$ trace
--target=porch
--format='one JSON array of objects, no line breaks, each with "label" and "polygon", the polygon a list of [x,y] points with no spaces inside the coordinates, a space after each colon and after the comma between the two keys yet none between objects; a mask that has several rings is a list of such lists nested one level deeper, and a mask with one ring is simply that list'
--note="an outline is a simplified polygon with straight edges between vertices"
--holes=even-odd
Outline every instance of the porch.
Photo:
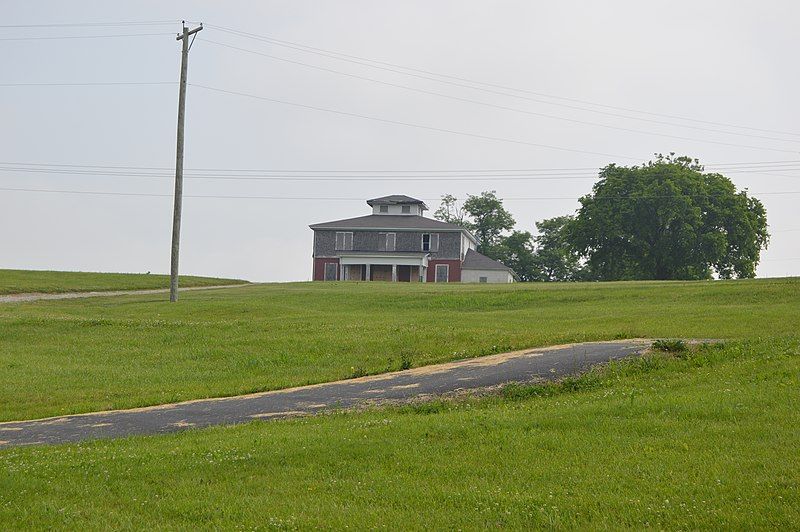
[{"label": "porch", "polygon": [[339,265],[340,271],[339,280],[366,281],[411,282],[424,282],[427,276],[428,258],[428,253],[401,253],[389,254],[385,253],[375,254],[353,252],[346,254],[341,254],[339,258]]}]

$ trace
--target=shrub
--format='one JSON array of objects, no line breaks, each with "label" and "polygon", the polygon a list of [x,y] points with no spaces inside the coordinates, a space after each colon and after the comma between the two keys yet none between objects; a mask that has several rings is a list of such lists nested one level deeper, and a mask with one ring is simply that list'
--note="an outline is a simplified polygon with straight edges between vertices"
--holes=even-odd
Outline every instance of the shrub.
[{"label": "shrub", "polygon": [[688,351],[688,346],[682,339],[659,339],[653,342],[652,347],[655,350],[671,353],[683,353]]}]

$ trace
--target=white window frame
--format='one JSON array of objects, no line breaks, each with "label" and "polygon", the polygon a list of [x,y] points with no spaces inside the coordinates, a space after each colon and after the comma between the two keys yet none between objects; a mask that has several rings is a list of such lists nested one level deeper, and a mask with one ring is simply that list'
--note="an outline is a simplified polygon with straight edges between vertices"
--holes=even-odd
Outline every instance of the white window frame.
[{"label": "white window frame", "polygon": [[[423,233],[421,239],[421,247],[422,251],[427,252],[438,252],[439,248],[439,233]],[[428,249],[425,249],[425,238],[426,234],[428,237]]]},{"label": "white window frame", "polygon": [[387,205],[379,205],[379,212],[382,213],[388,213],[389,211],[389,206]]},{"label": "white window frame", "polygon": [[[434,282],[438,283],[439,282],[443,282],[448,283],[449,281],[449,264],[436,264],[435,266],[434,277]],[[438,272],[440,267],[446,268],[445,269],[446,273],[444,281],[440,281]]]},{"label": "white window frame", "polygon": [[409,205],[401,205],[401,213],[404,214],[411,214],[411,206]]},{"label": "white window frame", "polygon": [[[353,232],[341,232],[337,231],[335,239],[335,251],[352,251],[353,247]],[[341,243],[340,240],[340,234],[341,236]]]},{"label": "white window frame", "polygon": [[392,252],[396,251],[396,233],[386,233],[386,237],[385,248],[386,251]]}]

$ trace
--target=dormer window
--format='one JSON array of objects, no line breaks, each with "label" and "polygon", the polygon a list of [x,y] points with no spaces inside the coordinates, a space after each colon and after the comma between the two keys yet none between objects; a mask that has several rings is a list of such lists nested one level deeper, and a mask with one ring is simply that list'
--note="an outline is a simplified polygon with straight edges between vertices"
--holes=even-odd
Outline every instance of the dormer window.
[{"label": "dormer window", "polygon": [[382,213],[388,213],[389,211],[389,206],[387,205],[380,205],[379,208],[379,212]]},{"label": "dormer window", "polygon": [[402,214],[410,214],[411,212],[411,206],[409,205],[403,205],[402,204],[401,209]]}]

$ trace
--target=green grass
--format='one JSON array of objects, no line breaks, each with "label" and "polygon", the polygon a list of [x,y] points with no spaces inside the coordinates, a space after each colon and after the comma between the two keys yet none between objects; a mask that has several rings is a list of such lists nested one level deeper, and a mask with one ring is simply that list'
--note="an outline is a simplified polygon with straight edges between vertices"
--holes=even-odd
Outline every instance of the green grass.
[{"label": "green grass", "polygon": [[[473,529],[502,528],[639,529],[798,529],[800,517],[800,337],[737,341],[674,355],[666,353],[622,362],[562,384],[508,389],[504,396],[251,424],[170,435],[52,447],[18,448],[0,452],[0,527],[5,528],[48,529],[218,529],[305,528]],[[700,309],[683,325],[696,331]],[[735,285],[712,285],[711,292]],[[721,303],[726,297],[706,295]],[[626,298],[632,303],[644,296]]]},{"label": "green grass", "polygon": [[795,334],[800,324],[800,278],[748,281],[556,284],[519,284],[502,286],[365,283],[307,283],[251,286],[228,290],[186,293],[178,304],[170,304],[159,296],[131,296],[0,305],[0,421],[163,403],[204,397],[230,395],[321,382],[456,359],[551,344],[632,337],[685,338],[738,338]]},{"label": "green grass", "polygon": [[[145,274],[41,271],[0,269],[0,294],[43,293],[131,290],[169,288],[169,276]],[[244,283],[240,280],[190,276],[181,276],[179,280],[181,287],[213,286]]]}]

